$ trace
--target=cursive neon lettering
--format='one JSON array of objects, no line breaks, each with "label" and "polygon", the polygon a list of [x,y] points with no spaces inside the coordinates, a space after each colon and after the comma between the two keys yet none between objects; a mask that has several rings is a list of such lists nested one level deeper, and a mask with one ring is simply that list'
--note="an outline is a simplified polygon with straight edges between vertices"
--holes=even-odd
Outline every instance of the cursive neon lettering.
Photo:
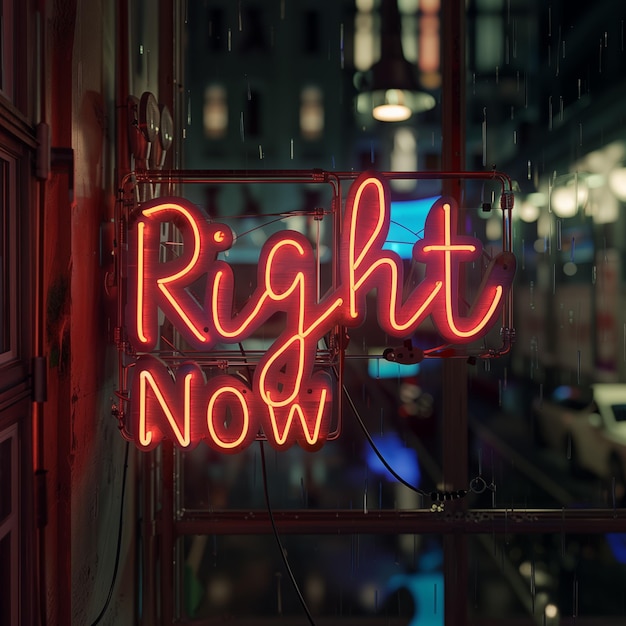
[{"label": "cursive neon lettering", "polygon": [[[320,300],[317,293],[315,252],[307,237],[291,230],[273,234],[263,245],[258,264],[256,286],[241,310],[234,310],[235,275],[232,266],[217,257],[233,245],[233,234],[227,226],[208,222],[199,208],[182,199],[157,200],[143,206],[129,230],[127,326],[131,345],[140,355],[131,380],[131,422],[138,447],[149,449],[165,437],[186,448],[202,440],[218,451],[237,452],[260,436],[279,449],[296,443],[308,449],[316,449],[328,438],[331,421],[334,383],[315,363],[319,339],[338,326],[355,327],[366,319],[368,293],[376,290],[376,311],[380,328],[392,337],[407,338],[429,317],[444,341],[453,344],[469,343],[485,335],[498,319],[515,272],[515,258],[509,251],[498,254],[485,269],[475,297],[468,304],[462,296],[461,268],[482,257],[482,244],[474,237],[457,234],[456,202],[443,198],[435,202],[426,220],[423,236],[413,246],[413,259],[425,266],[423,279],[408,292],[404,288],[403,260],[394,252],[383,248],[390,226],[390,196],[386,180],[376,173],[363,173],[351,186],[346,201],[338,249],[338,278],[336,286]],[[281,312],[284,322],[278,335],[256,365],[248,382],[226,374],[206,380],[201,367],[190,361],[171,373],[161,361],[147,355],[159,345],[158,322],[160,310],[193,350],[208,353],[218,344],[237,344],[259,331],[271,316]],[[175,221],[181,235],[180,254],[173,260],[163,260],[159,250],[161,223]]]}]

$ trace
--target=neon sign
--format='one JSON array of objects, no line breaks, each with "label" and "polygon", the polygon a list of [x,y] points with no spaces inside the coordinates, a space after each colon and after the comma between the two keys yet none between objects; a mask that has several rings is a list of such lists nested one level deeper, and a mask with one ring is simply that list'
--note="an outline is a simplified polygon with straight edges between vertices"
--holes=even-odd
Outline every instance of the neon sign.
[{"label": "neon sign", "polygon": [[[277,449],[297,444],[312,451],[322,446],[329,436],[334,390],[330,373],[315,365],[319,341],[335,328],[360,326],[366,318],[366,295],[375,289],[378,326],[391,337],[408,338],[429,316],[446,343],[465,344],[484,336],[497,321],[515,273],[515,258],[511,252],[502,252],[489,263],[472,306],[464,307],[459,296],[462,266],[480,258],[484,251],[478,238],[457,235],[457,206],[451,198],[437,199],[426,218],[423,238],[414,243],[412,257],[425,265],[424,279],[407,294],[403,289],[403,261],[395,252],[383,249],[390,224],[390,200],[386,181],[378,175],[365,172],[352,184],[346,202],[338,249],[338,277],[336,286],[320,300],[315,283],[315,251],[303,233],[287,230],[269,236],[260,253],[256,286],[242,309],[234,311],[235,276],[232,267],[218,256],[231,248],[235,236],[225,224],[210,222],[199,208],[180,198],[159,199],[142,205],[128,233],[128,294],[125,317],[129,341],[137,356],[131,369],[129,426],[137,447],[150,450],[166,437],[182,448],[191,448],[201,441],[224,453],[238,452],[262,434]],[[184,360],[173,373],[165,363],[151,354],[159,343],[159,311],[163,313],[192,351],[206,354],[224,344],[239,344],[260,330],[270,317],[280,312],[284,321],[280,333],[255,366],[249,380],[222,372],[210,378],[195,360]],[[160,259],[161,223],[175,222],[183,239],[179,258],[165,262]]]}]

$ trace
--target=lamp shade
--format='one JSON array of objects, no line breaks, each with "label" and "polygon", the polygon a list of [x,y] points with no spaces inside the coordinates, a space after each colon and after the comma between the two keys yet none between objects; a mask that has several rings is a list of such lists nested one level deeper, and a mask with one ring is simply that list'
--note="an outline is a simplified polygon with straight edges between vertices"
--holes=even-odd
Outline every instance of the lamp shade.
[{"label": "lamp shade", "polygon": [[435,105],[435,99],[432,95],[421,90],[417,75],[417,68],[406,60],[403,53],[401,41],[401,20],[396,0],[382,0],[381,9],[381,57],[362,78],[357,106],[360,111],[370,110],[375,119],[382,121],[403,121],[410,118],[412,114],[432,109]]}]

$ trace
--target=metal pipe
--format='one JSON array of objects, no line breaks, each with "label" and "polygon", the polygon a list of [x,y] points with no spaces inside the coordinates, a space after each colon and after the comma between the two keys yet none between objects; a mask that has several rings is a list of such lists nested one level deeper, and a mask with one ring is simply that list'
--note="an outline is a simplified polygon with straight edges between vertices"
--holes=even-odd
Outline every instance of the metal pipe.
[{"label": "metal pipe", "polygon": [[[353,170],[343,171],[331,171],[315,169],[272,170],[259,170],[255,169],[241,170],[143,170],[130,173],[127,178],[132,176],[138,183],[169,180],[179,183],[190,183],[267,182],[278,182],[283,181],[308,183],[313,182],[326,182],[344,180],[355,180],[362,172]],[[387,178],[400,179],[431,180],[449,180],[453,179],[474,180],[499,180],[503,193],[512,193],[512,179],[505,173],[496,170],[486,171],[465,171],[460,169],[451,171],[380,171],[381,175]]]},{"label": "metal pipe", "polygon": [[[552,534],[557,533],[566,534],[605,534],[609,532],[622,532],[626,521],[626,509],[474,509],[463,512],[435,513],[429,510],[369,510],[365,512],[356,509],[334,510],[317,510],[301,509],[272,511],[278,529],[281,534],[394,534],[431,534],[448,536],[481,534],[511,536],[518,534]],[[197,534],[235,535],[240,534],[268,534],[272,532],[269,516],[266,510],[227,510],[222,512],[184,511],[180,520],[175,522],[173,528],[177,536]],[[462,601],[466,602],[465,589],[461,589]]]},{"label": "metal pipe", "polygon": [[[464,168],[466,147],[465,100],[465,37],[464,20],[465,2],[461,0],[449,0],[441,5],[443,36],[442,46],[442,164],[444,169],[460,170]],[[468,461],[467,384],[467,365],[464,361],[447,359],[443,365],[443,467],[445,483],[460,485],[467,484]],[[444,535],[443,542],[444,564],[444,618],[446,626],[466,626],[468,617],[467,604],[468,559],[467,538],[462,527]],[[453,510],[461,511],[468,505],[464,499],[454,503]],[[460,197],[462,188],[450,185],[449,194]]]}]

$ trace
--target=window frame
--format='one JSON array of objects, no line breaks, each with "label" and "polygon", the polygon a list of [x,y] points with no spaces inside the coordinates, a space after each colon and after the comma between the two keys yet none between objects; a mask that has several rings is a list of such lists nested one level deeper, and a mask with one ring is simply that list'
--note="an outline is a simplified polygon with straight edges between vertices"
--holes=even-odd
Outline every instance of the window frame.
[{"label": "window frame", "polygon": [[17,185],[16,164],[16,159],[0,147],[0,175],[4,184],[4,189],[0,188],[1,200],[3,202],[2,215],[3,226],[2,231],[3,243],[6,247],[4,256],[8,262],[8,267],[1,270],[3,275],[0,279],[5,278],[7,282],[6,293],[0,296],[6,296],[8,301],[7,310],[8,319],[7,332],[9,344],[6,350],[0,352],[0,367],[16,360],[19,356],[18,351],[17,302],[18,297],[17,286],[19,278],[18,271],[16,242],[17,238],[17,199],[16,189]]},{"label": "window frame", "polygon": [[0,520],[0,541],[10,535],[10,574],[9,578],[10,612],[11,623],[18,624],[20,592],[20,565],[21,519],[19,497],[21,481],[20,477],[18,435],[18,424],[14,423],[0,431],[0,445],[7,440],[11,440],[11,462],[10,477],[11,499],[11,511],[4,520]]}]

